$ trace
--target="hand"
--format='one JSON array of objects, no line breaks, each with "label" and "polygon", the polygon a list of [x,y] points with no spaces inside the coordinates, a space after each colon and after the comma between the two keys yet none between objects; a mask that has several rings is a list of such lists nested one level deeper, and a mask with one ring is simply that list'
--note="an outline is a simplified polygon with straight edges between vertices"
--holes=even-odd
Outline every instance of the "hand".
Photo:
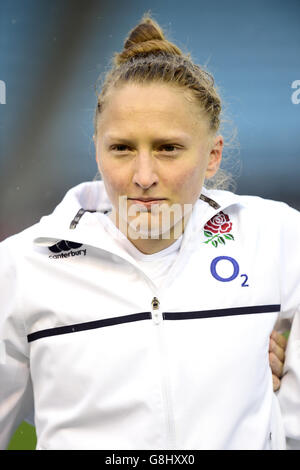
[{"label": "hand", "polygon": [[283,368],[285,357],[285,353],[287,342],[286,338],[281,334],[273,330],[270,336],[269,349],[269,361],[272,372],[273,386],[273,391],[279,390],[280,386],[280,379],[282,376]]}]

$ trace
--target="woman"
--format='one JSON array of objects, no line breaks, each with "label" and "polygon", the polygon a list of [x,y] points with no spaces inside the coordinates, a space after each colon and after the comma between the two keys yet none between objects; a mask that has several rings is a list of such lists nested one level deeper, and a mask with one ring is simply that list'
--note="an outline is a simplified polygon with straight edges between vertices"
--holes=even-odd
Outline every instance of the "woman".
[{"label": "woman", "polygon": [[[32,410],[34,401],[37,449],[285,449],[285,437],[299,439],[299,390],[294,382],[298,379],[296,351],[292,349],[298,334],[299,272],[296,253],[290,256],[290,243],[299,244],[300,214],[283,203],[206,188],[203,183],[218,175],[225,140],[219,133],[221,102],[210,75],[197,66],[173,44],[166,40],[158,24],[148,16],[144,16],[140,24],[132,30],[105,81],[97,103],[94,138],[97,162],[103,181],[81,184],[70,190],[55,211],[32,227],[1,243],[1,302],[2,336],[5,346],[1,368],[1,444],[5,447],[13,430]],[[292,324],[285,371],[278,397],[273,392],[269,357],[269,337],[275,326],[280,331]],[[283,359],[280,338],[273,331],[270,346]],[[272,247],[265,236],[270,220],[277,220],[272,226]]]}]

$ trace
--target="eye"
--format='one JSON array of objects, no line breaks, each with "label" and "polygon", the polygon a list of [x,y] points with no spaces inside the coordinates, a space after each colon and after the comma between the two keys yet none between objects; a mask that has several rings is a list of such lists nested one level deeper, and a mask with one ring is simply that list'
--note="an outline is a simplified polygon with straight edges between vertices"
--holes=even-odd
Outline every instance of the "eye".
[{"label": "eye", "polygon": [[167,144],[161,147],[162,148],[167,150],[167,152],[171,152],[177,149],[176,148],[174,145],[170,144]]},{"label": "eye", "polygon": [[170,155],[176,154],[180,149],[181,148],[174,144],[165,144],[160,147],[159,147],[158,151]]},{"label": "eye", "polygon": [[129,148],[127,145],[123,144],[116,144],[111,146],[111,150],[115,150],[121,152],[127,149],[129,149]]}]

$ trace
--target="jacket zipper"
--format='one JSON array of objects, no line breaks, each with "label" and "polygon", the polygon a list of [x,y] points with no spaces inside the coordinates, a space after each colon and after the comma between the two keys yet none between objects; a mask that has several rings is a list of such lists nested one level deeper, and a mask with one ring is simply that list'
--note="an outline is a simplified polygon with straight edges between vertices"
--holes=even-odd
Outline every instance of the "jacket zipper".
[{"label": "jacket zipper", "polygon": [[163,320],[163,316],[160,307],[160,302],[157,297],[153,297],[151,302],[152,306],[152,318],[156,328],[159,352],[159,368],[160,366],[162,384],[163,398],[165,405],[167,426],[169,442],[168,443],[168,448],[172,449],[176,449],[175,438],[175,431],[173,415],[170,392],[170,387],[168,371],[167,364],[167,358],[164,341],[163,334],[163,329],[164,325]]}]

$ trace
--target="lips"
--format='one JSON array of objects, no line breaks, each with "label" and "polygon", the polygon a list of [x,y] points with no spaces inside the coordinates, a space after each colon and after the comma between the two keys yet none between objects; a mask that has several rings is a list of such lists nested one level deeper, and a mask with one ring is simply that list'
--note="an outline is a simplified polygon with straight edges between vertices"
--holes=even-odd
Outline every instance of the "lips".
[{"label": "lips", "polygon": [[165,200],[163,199],[149,199],[151,198],[137,199],[129,198],[134,204],[150,208],[153,204],[153,206],[157,205],[161,202]]},{"label": "lips", "polygon": [[153,201],[157,201],[164,200],[163,198],[128,198],[128,199],[136,201],[149,202]]}]

